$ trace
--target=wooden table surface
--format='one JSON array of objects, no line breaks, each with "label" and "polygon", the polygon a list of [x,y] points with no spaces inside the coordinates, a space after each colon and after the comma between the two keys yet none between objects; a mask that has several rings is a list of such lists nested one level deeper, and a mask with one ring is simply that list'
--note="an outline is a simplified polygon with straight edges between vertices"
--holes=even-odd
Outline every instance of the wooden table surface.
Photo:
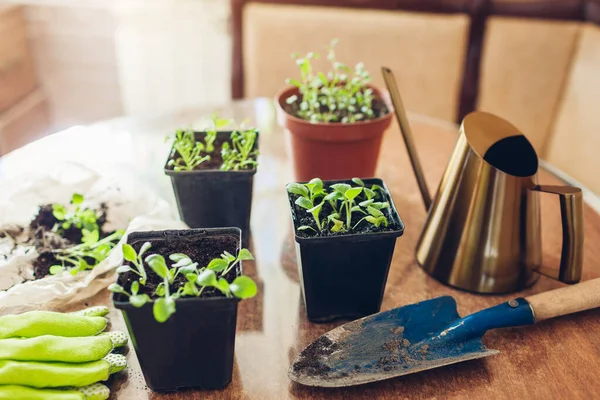
[{"label": "wooden table surface", "polygon": [[[112,399],[134,400],[157,399],[424,399],[585,399],[600,398],[600,310],[593,310],[522,328],[494,330],[485,336],[484,344],[500,351],[498,355],[374,384],[344,389],[316,389],[295,384],[288,379],[287,371],[291,361],[304,347],[321,335],[342,323],[314,324],[307,321],[298,278],[292,230],[284,187],[293,178],[283,131],[277,126],[273,106],[268,99],[233,103],[218,110],[224,116],[253,120],[261,132],[260,165],[256,175],[253,204],[251,249],[257,261],[244,263],[245,271],[259,283],[259,294],[254,298],[240,303],[233,380],[226,389],[217,391],[189,391],[167,394],[152,393],[145,385],[133,348],[128,351],[129,368],[111,379]],[[407,155],[396,126],[386,133],[379,161],[378,174],[387,184],[406,227],[405,233],[397,242],[382,306],[384,310],[443,295],[451,295],[457,300],[459,312],[464,315],[509,299],[558,288],[563,285],[543,276],[532,288],[516,294],[503,296],[477,295],[452,289],[431,278],[419,268],[414,259],[414,249],[426,215]],[[169,179],[161,172],[168,149],[162,139],[176,127],[193,124],[213,110],[196,110],[149,118],[123,119],[93,125],[77,136],[60,133],[49,139],[62,143],[67,149],[57,158],[76,159],[81,156],[76,150],[93,140],[98,163],[114,162],[135,170],[174,205]],[[436,188],[458,134],[455,126],[412,114],[410,119],[430,187]],[[542,195],[542,210],[544,265],[558,267],[561,237],[558,197]],[[586,242],[585,247],[583,280],[600,276],[600,248],[595,241],[600,239],[600,216],[587,204],[584,213]],[[126,330],[121,314],[114,309],[111,313],[112,329]],[[540,170],[540,184],[563,184],[558,178],[546,171]],[[85,304],[108,304],[108,292],[103,292]],[[0,163],[2,173],[8,173],[15,164],[10,155]]]}]

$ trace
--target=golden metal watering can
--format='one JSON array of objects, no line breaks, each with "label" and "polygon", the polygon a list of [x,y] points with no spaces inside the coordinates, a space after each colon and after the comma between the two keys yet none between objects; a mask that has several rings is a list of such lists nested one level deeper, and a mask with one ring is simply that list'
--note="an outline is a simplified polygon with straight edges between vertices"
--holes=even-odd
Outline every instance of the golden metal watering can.
[{"label": "golden metal watering can", "polygon": [[[570,284],[577,283],[581,276],[583,253],[583,204],[581,188],[567,186],[541,186],[537,184],[538,157],[532,145],[516,127],[501,118],[485,112],[473,112],[465,117],[460,127],[458,140],[434,198],[430,197],[401,99],[391,70],[383,66],[382,70],[425,205],[429,212],[416,249],[416,261],[429,274],[443,283],[465,290],[480,293],[505,293],[520,290],[534,283],[540,273]],[[540,206],[539,192],[557,194],[560,200],[563,239],[559,274],[542,266]]]}]

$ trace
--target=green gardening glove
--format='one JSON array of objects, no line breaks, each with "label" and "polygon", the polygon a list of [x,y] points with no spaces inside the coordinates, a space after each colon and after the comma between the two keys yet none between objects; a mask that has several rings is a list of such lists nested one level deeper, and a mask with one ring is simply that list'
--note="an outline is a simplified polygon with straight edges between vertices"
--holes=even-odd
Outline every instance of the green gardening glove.
[{"label": "green gardening glove", "polygon": [[[111,374],[123,370],[126,366],[126,358],[122,355],[110,353],[112,350],[127,343],[127,336],[120,332],[101,333],[107,325],[107,320],[103,317],[109,312],[107,307],[95,307],[75,313],[66,314],[53,312],[37,311],[0,317],[0,400],[5,398],[18,399],[104,399],[104,390],[92,392],[89,388],[107,388],[103,386],[93,386],[97,382],[107,380]],[[62,388],[57,391],[50,388]]]},{"label": "green gardening glove", "polygon": [[97,383],[89,386],[78,388],[68,388],[60,390],[48,389],[35,389],[30,387],[9,385],[5,386],[0,386],[0,400],[13,400],[17,399],[22,400],[107,400],[110,395],[109,388],[101,384]]}]

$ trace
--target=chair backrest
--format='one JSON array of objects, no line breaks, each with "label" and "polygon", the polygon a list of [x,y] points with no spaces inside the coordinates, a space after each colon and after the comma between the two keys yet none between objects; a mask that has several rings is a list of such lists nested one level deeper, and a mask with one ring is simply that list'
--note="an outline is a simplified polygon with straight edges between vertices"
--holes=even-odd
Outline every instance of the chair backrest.
[{"label": "chair backrest", "polygon": [[297,6],[250,3],[243,10],[243,40],[245,97],[272,96],[285,87],[285,78],[299,78],[298,68],[290,56],[293,51],[303,55],[310,51],[318,52],[323,56],[316,64],[325,68],[326,47],[333,37],[341,39],[335,50],[339,60],[351,67],[363,60],[376,86],[384,86],[379,68],[384,65],[395,71],[407,107],[413,111],[446,120],[454,120],[458,110],[463,67],[468,38],[469,20],[467,14],[437,14],[394,11],[364,10],[315,6]]},{"label": "chair backrest", "polygon": [[574,58],[570,75],[567,80],[566,85],[548,146],[546,160],[553,164],[600,195],[600,60],[600,27],[589,24],[583,27]]},{"label": "chair backrest", "polygon": [[487,22],[482,52],[477,109],[497,114],[510,121],[522,130],[530,140],[541,157],[545,155],[546,145],[564,84],[568,75],[581,24],[573,21],[539,20],[505,17],[490,17]]}]

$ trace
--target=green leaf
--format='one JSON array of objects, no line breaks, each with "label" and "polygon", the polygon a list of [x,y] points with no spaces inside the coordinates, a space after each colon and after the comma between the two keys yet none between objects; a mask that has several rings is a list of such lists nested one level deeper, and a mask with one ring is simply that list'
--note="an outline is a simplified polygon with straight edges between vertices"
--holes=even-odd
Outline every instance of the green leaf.
[{"label": "green leaf", "polygon": [[361,207],[357,205],[358,206],[354,206],[351,208],[351,212],[359,212],[365,214],[367,214]]},{"label": "green leaf", "polygon": [[305,185],[297,183],[290,183],[286,185],[286,190],[290,193],[299,195],[304,197],[308,197],[309,193],[308,189]]},{"label": "green leaf", "polygon": [[190,282],[193,283],[197,282],[198,276],[196,273],[189,273],[185,275],[186,279]]},{"label": "green leaf", "polygon": [[298,197],[294,203],[302,208],[309,210],[313,208],[314,206],[312,201],[305,197]]},{"label": "green leaf", "polygon": [[374,199],[368,199],[370,200],[366,200],[359,203],[360,206],[362,207],[366,207],[370,205],[374,202]]},{"label": "green leaf", "polygon": [[316,232],[318,232],[314,228],[310,226],[304,225],[305,226],[301,226],[296,229],[300,231],[308,230],[312,230]]},{"label": "green leaf", "polygon": [[356,178],[352,178],[352,182],[353,182],[362,187],[366,186],[365,185],[362,179],[358,178],[354,177]]},{"label": "green leaf", "polygon": [[160,277],[164,279],[168,277],[169,271],[163,256],[158,254],[152,254],[145,259],[146,262],[155,273]]},{"label": "green leaf", "polygon": [[63,205],[59,204],[54,204],[52,205],[53,211],[53,215],[57,220],[61,221],[65,219],[66,218],[67,210]]},{"label": "green leaf", "polygon": [[327,221],[330,221],[334,219],[340,219],[341,217],[339,213],[333,213],[329,215],[328,215],[327,219],[329,220]]},{"label": "green leaf", "polygon": [[344,195],[347,199],[351,201],[353,200],[362,192],[362,188],[352,188],[345,191]]},{"label": "green leaf", "polygon": [[138,256],[141,258],[144,253],[152,247],[151,243],[149,242],[145,242],[142,246],[139,252]]},{"label": "green leaf", "polygon": [[257,293],[257,287],[254,281],[250,278],[246,276],[240,276],[235,279],[229,286],[229,288],[235,297],[242,299],[246,299],[254,297]]},{"label": "green leaf", "polygon": [[332,219],[333,224],[334,223],[333,227],[331,227],[331,231],[334,232],[338,232],[342,231],[344,224],[341,220],[336,219]]},{"label": "green leaf", "polygon": [[137,281],[133,281],[131,285],[131,292],[134,296],[135,295],[139,292],[139,282]]},{"label": "green leaf", "polygon": [[223,258],[230,263],[236,260],[236,257],[234,256],[230,253],[226,251],[224,251],[222,255],[222,259]]},{"label": "green leaf", "polygon": [[375,217],[370,215],[364,218],[364,219],[373,224],[377,226],[379,225],[378,219]]},{"label": "green leaf", "polygon": [[191,258],[187,255],[182,253],[174,253],[170,255],[169,254],[169,259],[174,262],[178,262],[183,259],[189,259]]},{"label": "green leaf", "polygon": [[196,283],[201,286],[209,286],[213,287],[217,285],[217,280],[215,272],[209,269],[204,269],[198,276],[197,281]]},{"label": "green leaf", "polygon": [[321,179],[319,178],[314,178],[310,180],[307,185],[313,191],[315,191],[315,189],[323,189],[323,183]]},{"label": "green leaf", "polygon": [[116,269],[116,272],[119,274],[125,273],[131,271],[132,271],[131,267],[126,265],[122,265]]},{"label": "green leaf", "polygon": [[84,200],[84,196],[82,194],[74,193],[72,196],[71,203],[74,205],[78,205],[82,204]]},{"label": "green leaf", "polygon": [[182,289],[183,291],[184,296],[188,296],[197,295],[198,291],[197,287],[196,286],[193,282],[186,282]]},{"label": "green leaf", "polygon": [[254,260],[254,258],[253,256],[248,249],[242,248],[239,253],[237,259],[240,260],[244,261],[247,260]]},{"label": "green leaf", "polygon": [[348,190],[352,189],[351,185],[347,184],[340,183],[338,184],[334,184],[329,187],[338,192],[342,194],[345,194]]},{"label": "green leaf", "polygon": [[133,295],[129,297],[129,301],[134,307],[139,308],[140,308],[150,301],[150,297],[146,294],[142,294],[140,295]]},{"label": "green leaf", "polygon": [[108,290],[111,292],[115,293],[119,293],[128,294],[124,289],[123,287],[116,283],[113,283],[108,286]]},{"label": "green leaf", "polygon": [[64,270],[65,268],[61,265],[54,265],[49,268],[49,273],[52,275],[54,275]]},{"label": "green leaf", "polygon": [[123,255],[125,260],[132,262],[135,262],[137,258],[137,255],[135,251],[132,246],[126,243],[123,243],[122,248]]},{"label": "green leaf", "polygon": [[155,318],[157,322],[162,323],[166,322],[175,311],[175,301],[170,297],[168,298],[160,298],[155,301],[153,309],[153,313]]},{"label": "green leaf", "polygon": [[375,217],[379,217],[383,216],[383,213],[379,210],[378,209],[368,205],[367,210],[369,213],[371,215]]},{"label": "green leaf", "polygon": [[336,200],[340,200],[343,199],[343,194],[339,192],[335,191],[334,191],[325,196],[324,199],[326,201]]},{"label": "green leaf", "polygon": [[385,208],[389,208],[390,206],[389,202],[375,202],[371,204],[371,207],[375,208],[379,210],[381,210]]},{"label": "green leaf", "polygon": [[84,228],[83,230],[82,228],[82,243],[84,243],[88,245],[92,245],[98,242],[100,238],[99,230],[95,229],[93,231],[89,231],[89,230]]},{"label": "green leaf", "polygon": [[178,271],[180,273],[186,275],[184,274],[189,274],[197,272],[196,271],[197,263],[192,263],[194,264],[187,265],[179,268]]},{"label": "green leaf", "polygon": [[193,263],[191,259],[187,257],[186,258],[182,258],[174,264],[171,266],[174,268],[178,268],[183,267],[189,265]]},{"label": "green leaf", "polygon": [[207,267],[210,270],[217,271],[215,272],[220,272],[226,269],[229,265],[227,261],[222,258],[217,258],[210,261]]},{"label": "green leaf", "polygon": [[156,287],[155,292],[155,294],[160,297],[162,297],[164,296],[166,292],[164,282],[162,282]]},{"label": "green leaf", "polygon": [[217,281],[216,288],[219,289],[223,294],[227,295],[229,294],[230,288],[229,284],[225,278],[221,278]]}]

